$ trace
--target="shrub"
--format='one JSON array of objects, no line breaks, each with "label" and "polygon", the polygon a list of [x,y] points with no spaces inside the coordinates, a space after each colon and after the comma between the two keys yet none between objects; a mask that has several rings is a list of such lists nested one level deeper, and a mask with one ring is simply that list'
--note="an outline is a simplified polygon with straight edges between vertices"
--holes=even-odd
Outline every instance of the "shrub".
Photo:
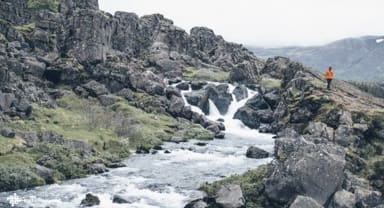
[{"label": "shrub", "polygon": [[33,9],[38,9],[36,10],[45,9],[52,11],[53,12],[57,12],[58,8],[58,4],[57,0],[28,0],[28,8]]}]

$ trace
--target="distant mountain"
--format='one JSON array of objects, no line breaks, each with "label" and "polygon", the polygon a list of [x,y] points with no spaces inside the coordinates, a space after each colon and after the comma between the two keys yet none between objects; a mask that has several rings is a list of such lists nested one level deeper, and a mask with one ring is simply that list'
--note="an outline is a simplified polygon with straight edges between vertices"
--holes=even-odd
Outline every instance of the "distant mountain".
[{"label": "distant mountain", "polygon": [[331,66],[335,69],[335,73],[337,78],[345,80],[381,81],[384,81],[384,36],[366,36],[358,38],[348,38],[333,42],[323,46],[303,47],[266,48],[248,47],[258,56],[264,58],[276,56],[282,56],[287,57],[293,60],[302,62],[307,65],[321,71]]}]

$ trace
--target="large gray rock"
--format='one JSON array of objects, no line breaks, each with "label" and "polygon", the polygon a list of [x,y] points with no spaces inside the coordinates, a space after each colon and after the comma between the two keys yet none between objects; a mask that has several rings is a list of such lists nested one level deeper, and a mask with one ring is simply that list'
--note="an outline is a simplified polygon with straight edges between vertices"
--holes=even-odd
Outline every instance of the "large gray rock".
[{"label": "large gray rock", "polygon": [[187,204],[184,208],[208,208],[208,204],[202,200],[198,199],[199,200],[195,200]]},{"label": "large gray rock", "polygon": [[316,202],[317,201],[309,197],[299,195],[299,196],[296,197],[295,201],[291,204],[289,208],[323,208],[323,206]]},{"label": "large gray rock", "polygon": [[182,116],[183,111],[185,104],[182,98],[181,97],[173,96],[172,96],[168,110],[168,112],[172,115],[176,117],[178,117]]},{"label": "large gray rock", "polygon": [[164,95],[166,87],[161,78],[154,74],[154,73],[150,71],[147,71],[143,72],[135,72],[130,74],[129,77],[129,81],[133,88],[140,91],[140,90],[146,92],[151,95]]},{"label": "large gray rock", "polygon": [[16,102],[16,98],[15,98],[14,94],[8,93],[0,93],[0,110],[5,111],[9,110],[9,109],[14,102]]},{"label": "large gray rock", "polygon": [[83,88],[87,90],[90,94],[92,96],[97,97],[101,95],[104,95],[108,93],[108,89],[102,84],[96,81],[93,80],[83,85]]},{"label": "large gray rock", "polygon": [[339,125],[337,129],[335,130],[334,135],[334,141],[338,144],[343,146],[346,147],[355,143],[359,138],[354,132],[353,128],[351,126],[345,125]]},{"label": "large gray rock", "polygon": [[240,186],[238,185],[222,185],[217,192],[215,197],[216,203],[220,205],[224,208],[245,208],[245,200]]},{"label": "large gray rock", "polygon": [[334,195],[333,199],[328,208],[354,208],[356,203],[355,196],[354,194],[345,190],[340,190],[342,191],[337,191]]},{"label": "large gray rock", "polygon": [[247,88],[243,85],[239,85],[241,86],[237,86],[233,91],[233,95],[234,94],[237,101],[240,101],[248,97],[248,92]]},{"label": "large gray rock", "polygon": [[275,156],[278,162],[272,175],[265,181],[265,193],[270,200],[283,204],[292,200],[298,195],[304,195],[315,199],[318,203],[323,205],[329,200],[333,193],[339,189],[344,179],[344,172],[345,164],[344,153],[343,149],[335,145],[322,143],[317,145],[308,141],[301,137],[281,137],[276,140],[275,149]]},{"label": "large gray rock", "polygon": [[106,53],[110,50],[111,46],[111,38],[113,30],[113,20],[112,16],[108,14],[101,11],[88,9],[83,9],[79,10],[75,10],[70,19],[66,28],[67,32],[71,34],[70,38],[66,39],[64,47],[68,50],[68,54],[69,56],[77,58],[82,65],[95,64],[106,61]]},{"label": "large gray rock", "polygon": [[2,128],[0,132],[1,136],[8,138],[13,138],[15,137],[15,133],[13,129],[9,128]]},{"label": "large gray rock", "polygon": [[53,170],[37,164],[35,166],[35,171],[37,175],[44,179],[47,184],[53,184],[55,181],[54,176],[54,172]]},{"label": "large gray rock", "polygon": [[100,204],[100,199],[96,196],[93,195],[89,193],[87,194],[86,195],[85,199],[82,200],[80,205],[86,207],[90,207],[95,206]]},{"label": "large gray rock", "polygon": [[246,153],[246,156],[249,158],[253,158],[258,159],[267,158],[269,157],[269,153],[266,151],[257,147],[253,146],[252,146],[250,147],[249,147]]}]

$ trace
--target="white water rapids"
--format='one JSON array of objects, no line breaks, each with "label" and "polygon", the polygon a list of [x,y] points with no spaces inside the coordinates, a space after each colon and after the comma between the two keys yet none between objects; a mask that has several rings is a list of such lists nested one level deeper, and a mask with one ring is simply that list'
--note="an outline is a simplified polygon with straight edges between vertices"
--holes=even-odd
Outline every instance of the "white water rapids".
[{"label": "white water rapids", "polygon": [[[270,162],[272,158],[262,159],[250,159],[245,156],[247,148],[251,146],[257,146],[272,153],[273,147],[273,135],[260,133],[256,130],[252,130],[243,125],[241,121],[233,119],[234,113],[248,101],[256,92],[248,89],[248,97],[238,102],[234,97],[227,114],[221,116],[214,103],[210,101],[210,113],[206,117],[214,121],[220,118],[224,119],[226,137],[221,140],[217,139],[207,142],[207,146],[198,146],[194,144],[199,141],[194,140],[178,144],[166,142],[163,146],[164,150],[168,150],[172,153],[166,154],[163,150],[156,154],[148,154],[144,155],[134,154],[124,161],[127,167],[115,169],[103,174],[90,176],[86,178],[66,181],[59,184],[43,186],[28,190],[22,190],[0,194],[0,202],[7,202],[7,197],[16,194],[21,200],[14,207],[51,208],[77,208],[88,192],[99,197],[101,204],[94,207],[105,208],[182,208],[189,202],[195,199],[203,197],[203,193],[197,190],[202,183],[215,181],[230,175],[243,173],[260,165]],[[116,204],[111,201],[116,194],[130,202],[123,204]],[[193,111],[202,113],[201,109],[191,105]],[[229,84],[229,90],[232,94],[235,87]],[[191,90],[182,92],[183,99],[187,104],[184,94]]]}]

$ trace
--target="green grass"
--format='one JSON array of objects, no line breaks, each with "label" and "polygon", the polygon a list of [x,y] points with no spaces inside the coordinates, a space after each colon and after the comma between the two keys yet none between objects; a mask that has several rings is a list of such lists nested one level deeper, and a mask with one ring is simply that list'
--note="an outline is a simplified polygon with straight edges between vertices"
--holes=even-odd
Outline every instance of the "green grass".
[{"label": "green grass", "polygon": [[273,89],[279,89],[281,85],[281,80],[272,78],[265,78],[265,77],[260,80],[260,85],[261,85],[266,88]]},{"label": "green grass", "polygon": [[25,143],[22,139],[17,137],[15,138],[7,138],[0,136],[0,155],[4,155],[9,153],[13,151],[14,148],[23,148]]},{"label": "green grass", "polygon": [[322,89],[326,89],[327,87],[327,82],[324,80],[315,79],[311,79],[310,82],[311,84],[318,88]]},{"label": "green grass", "polygon": [[4,156],[0,156],[0,191],[6,191],[27,188],[46,184],[45,183],[44,180],[35,174],[33,170],[34,166],[34,162],[32,158],[28,154],[20,153],[9,154]]},{"label": "green grass", "polygon": [[24,35],[30,35],[36,28],[36,24],[34,23],[30,23],[30,24],[15,26],[14,28],[19,32]]},{"label": "green grass", "polygon": [[0,34],[0,43],[4,43],[3,44],[8,42],[8,41],[5,36],[1,33]]},{"label": "green grass", "polygon": [[230,73],[218,69],[208,68],[198,68],[190,67],[183,70],[183,79],[187,80],[196,81],[208,81],[223,82],[228,80],[229,78]]},{"label": "green grass", "polygon": [[246,200],[246,208],[255,208],[264,207],[265,200],[264,196],[260,193],[263,191],[263,179],[267,177],[270,173],[271,169],[271,165],[269,164],[267,165],[263,165],[258,168],[254,170],[249,171],[242,175],[235,175],[213,183],[211,184],[203,185],[200,189],[207,193],[208,197],[213,197],[220,187],[221,185],[230,184],[240,185],[244,196]]}]

